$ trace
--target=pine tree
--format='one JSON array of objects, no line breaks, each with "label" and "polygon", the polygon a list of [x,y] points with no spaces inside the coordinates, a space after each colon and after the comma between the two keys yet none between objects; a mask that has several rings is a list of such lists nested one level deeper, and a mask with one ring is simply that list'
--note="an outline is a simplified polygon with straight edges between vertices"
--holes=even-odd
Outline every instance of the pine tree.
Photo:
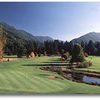
[{"label": "pine tree", "polygon": [[83,62],[85,59],[83,52],[83,49],[79,43],[76,43],[73,48],[72,55],[71,63],[72,62]]},{"label": "pine tree", "polygon": [[88,44],[87,51],[88,49],[88,54],[93,55],[95,55],[97,51],[97,49],[96,49],[94,44],[92,40],[90,40]]},{"label": "pine tree", "polygon": [[82,48],[83,46],[83,52],[85,52],[85,44],[82,40],[81,43]]}]

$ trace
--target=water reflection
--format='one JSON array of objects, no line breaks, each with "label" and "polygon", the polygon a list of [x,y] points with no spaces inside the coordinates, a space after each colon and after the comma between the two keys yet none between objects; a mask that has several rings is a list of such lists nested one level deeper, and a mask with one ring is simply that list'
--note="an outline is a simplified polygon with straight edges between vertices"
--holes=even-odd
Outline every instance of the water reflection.
[{"label": "water reflection", "polygon": [[92,77],[81,74],[77,74],[75,73],[73,74],[69,73],[68,75],[74,78],[75,80],[83,82],[90,83],[91,82],[96,83],[96,82],[100,84],[100,78]]},{"label": "water reflection", "polygon": [[83,78],[83,82],[88,82],[86,83],[94,82],[95,83],[96,82],[100,84],[100,78],[90,77],[85,75]]}]

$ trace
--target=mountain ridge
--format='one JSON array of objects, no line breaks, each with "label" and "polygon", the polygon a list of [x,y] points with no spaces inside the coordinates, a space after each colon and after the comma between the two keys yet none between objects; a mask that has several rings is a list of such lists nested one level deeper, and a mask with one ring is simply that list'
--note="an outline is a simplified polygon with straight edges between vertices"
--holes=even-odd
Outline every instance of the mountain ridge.
[{"label": "mountain ridge", "polygon": [[[47,36],[35,36],[28,32],[24,30],[18,29],[14,28],[16,27],[11,26],[4,22],[0,22],[1,25],[3,26],[4,32],[8,40],[9,40],[13,41],[17,39],[19,41],[19,39],[23,39],[21,40],[20,41],[29,41],[29,40],[42,42],[43,44],[43,42],[48,40],[49,41],[53,41],[53,39],[51,37]],[[11,39],[12,39],[13,40],[11,40]]]},{"label": "mountain ridge", "polygon": [[[51,41],[55,40],[48,36],[35,36],[28,32],[24,30],[20,29],[16,29],[15,27],[11,26],[4,22],[0,22],[0,23],[3,27],[5,36],[6,36],[8,41],[12,41],[13,43],[13,41],[26,42],[31,40],[32,41],[38,41],[42,43],[44,43],[42,42],[49,40],[47,41]],[[96,41],[100,42],[100,32],[90,32],[77,38],[71,40],[70,42],[74,42],[73,43],[77,42],[81,43],[81,41],[86,42],[88,43],[91,39],[93,42],[98,42]]]},{"label": "mountain ridge", "polygon": [[90,32],[77,38],[71,40],[71,42],[75,43],[76,42],[82,43],[80,42],[82,41],[87,43],[91,40],[94,42],[100,42],[100,33],[98,32]]}]

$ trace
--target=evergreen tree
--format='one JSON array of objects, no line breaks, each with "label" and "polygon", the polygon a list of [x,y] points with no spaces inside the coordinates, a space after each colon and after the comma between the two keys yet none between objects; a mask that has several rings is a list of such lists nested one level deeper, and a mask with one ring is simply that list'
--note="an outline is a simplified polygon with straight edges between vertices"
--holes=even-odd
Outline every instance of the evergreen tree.
[{"label": "evergreen tree", "polygon": [[85,44],[82,40],[81,43],[82,48],[83,46],[83,52],[85,52]]},{"label": "evergreen tree", "polygon": [[99,56],[100,56],[100,42],[96,42],[95,45],[95,46],[97,50],[97,51],[96,55]]},{"label": "evergreen tree", "polygon": [[58,46],[58,50],[62,55],[62,51],[64,48],[62,40],[61,42],[59,42]]},{"label": "evergreen tree", "polygon": [[69,45],[68,47],[68,43],[67,40],[64,44],[64,48],[65,52],[68,51]]},{"label": "evergreen tree", "polygon": [[90,40],[88,44],[87,49],[89,55],[95,55],[97,51],[97,49],[96,49],[94,44],[92,40]]},{"label": "evergreen tree", "polygon": [[83,49],[79,43],[76,43],[73,48],[72,55],[71,62],[83,62],[85,59],[83,52]]},{"label": "evergreen tree", "polygon": [[50,54],[51,50],[51,42],[47,41],[45,41],[44,44],[47,54]]},{"label": "evergreen tree", "polygon": [[58,51],[59,40],[54,40],[53,45],[54,53],[56,54]]},{"label": "evergreen tree", "polygon": [[21,44],[19,42],[17,52],[17,57],[21,58],[26,52],[26,48]]},{"label": "evergreen tree", "polygon": [[73,46],[73,42],[69,42],[68,51],[70,54],[71,56],[72,54]]}]

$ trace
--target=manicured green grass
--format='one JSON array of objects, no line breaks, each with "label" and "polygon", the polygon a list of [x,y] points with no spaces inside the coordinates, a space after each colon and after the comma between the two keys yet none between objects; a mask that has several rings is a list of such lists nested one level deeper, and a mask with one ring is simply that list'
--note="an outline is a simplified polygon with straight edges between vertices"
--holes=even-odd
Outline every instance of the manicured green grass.
[{"label": "manicured green grass", "polygon": [[100,72],[100,57],[98,56],[90,56],[85,58],[87,59],[85,60],[92,62],[92,66],[91,66],[87,68],[81,68],[77,70],[84,70],[93,71]]},{"label": "manicured green grass", "polygon": [[[55,72],[40,70],[39,67],[51,66],[50,65],[50,64],[54,64],[55,67],[67,67],[67,63],[65,62],[63,63],[60,61],[59,60],[60,57],[39,57],[41,58],[28,59],[28,60],[26,59],[14,61],[6,62],[0,62],[0,94],[38,94],[36,93],[43,94],[51,93],[54,94],[67,94],[84,93],[100,93],[100,87],[98,86],[89,85],[82,83],[73,82],[62,77]],[[45,77],[45,75],[54,75],[59,77],[63,79],[61,80],[53,79]],[[93,59],[99,60],[97,59],[100,59],[99,57],[94,57]],[[99,65],[97,65],[96,69],[97,67],[98,69]],[[94,60],[94,64],[96,65],[96,64]],[[90,59],[89,57],[88,59]],[[99,62],[98,63],[99,64]]]}]

